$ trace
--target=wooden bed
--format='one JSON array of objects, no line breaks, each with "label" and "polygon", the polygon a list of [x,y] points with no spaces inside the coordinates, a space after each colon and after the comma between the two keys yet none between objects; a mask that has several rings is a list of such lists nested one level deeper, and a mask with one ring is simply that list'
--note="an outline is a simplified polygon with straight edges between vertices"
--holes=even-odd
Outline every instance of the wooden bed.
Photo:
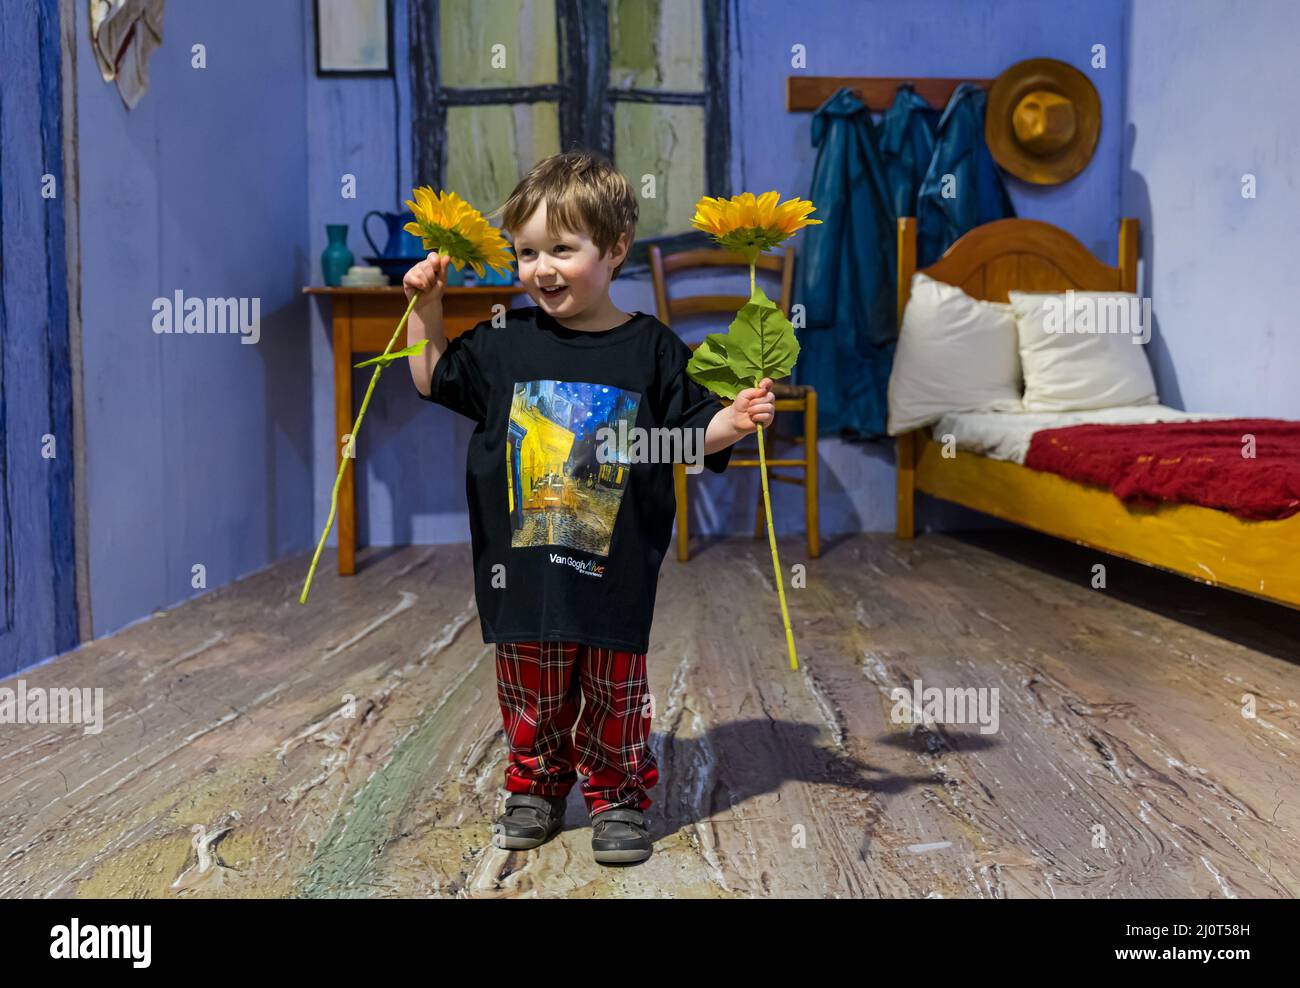
[{"label": "wooden bed", "polygon": [[[963,450],[954,458],[945,459],[927,427],[897,436],[897,538],[908,539],[914,535],[914,500],[920,491],[1054,536],[1209,583],[1300,608],[1300,514],[1278,521],[1249,521],[1220,510],[1185,503],[1130,508],[1108,490]],[[1042,221],[1010,219],[984,224],[963,236],[923,273],[980,299],[1007,302],[1009,291],[1114,290],[1136,292],[1138,220],[1121,220],[1117,268],[1102,263],[1068,232]],[[900,329],[916,262],[916,220],[907,216],[898,221],[898,316]]]}]

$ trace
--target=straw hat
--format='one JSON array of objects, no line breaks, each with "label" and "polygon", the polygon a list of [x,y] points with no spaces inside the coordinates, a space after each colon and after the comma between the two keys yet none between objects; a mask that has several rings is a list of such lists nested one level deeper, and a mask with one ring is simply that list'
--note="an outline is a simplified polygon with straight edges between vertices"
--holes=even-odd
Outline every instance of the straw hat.
[{"label": "straw hat", "polygon": [[984,134],[991,155],[1005,171],[1035,184],[1063,183],[1083,170],[1094,153],[1102,120],[1099,96],[1091,81],[1079,70],[1060,60],[1041,58],[1018,62],[999,75],[988,92]]}]

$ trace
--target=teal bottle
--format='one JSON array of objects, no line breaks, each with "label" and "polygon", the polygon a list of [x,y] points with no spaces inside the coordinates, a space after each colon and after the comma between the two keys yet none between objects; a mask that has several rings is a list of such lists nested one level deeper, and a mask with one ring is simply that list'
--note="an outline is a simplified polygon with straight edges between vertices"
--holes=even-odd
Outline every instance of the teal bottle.
[{"label": "teal bottle", "polygon": [[326,228],[329,243],[320,257],[325,286],[340,287],[342,278],[354,263],[354,257],[346,242],[348,228],[346,224],[327,224]]}]

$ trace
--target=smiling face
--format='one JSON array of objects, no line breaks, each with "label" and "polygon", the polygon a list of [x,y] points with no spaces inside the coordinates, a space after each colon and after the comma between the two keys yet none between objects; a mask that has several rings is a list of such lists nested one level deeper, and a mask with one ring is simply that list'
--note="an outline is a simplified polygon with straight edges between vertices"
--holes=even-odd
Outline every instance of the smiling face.
[{"label": "smiling face", "polygon": [[513,247],[517,258],[520,281],[528,294],[543,310],[556,319],[571,319],[590,310],[597,310],[606,305],[613,272],[624,259],[627,251],[627,235],[622,235],[618,244],[603,258],[597,245],[584,233],[559,230],[554,237],[546,233],[546,205],[544,200],[514,235]]}]

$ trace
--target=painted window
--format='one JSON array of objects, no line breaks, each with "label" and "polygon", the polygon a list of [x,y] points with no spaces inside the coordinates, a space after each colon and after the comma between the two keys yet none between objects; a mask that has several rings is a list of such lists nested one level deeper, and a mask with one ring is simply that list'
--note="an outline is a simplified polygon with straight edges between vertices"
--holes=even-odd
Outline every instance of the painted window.
[{"label": "painted window", "polygon": [[533,163],[564,148],[589,147],[609,155],[640,195],[639,238],[624,271],[644,267],[650,242],[670,251],[709,244],[705,236],[689,226],[695,203],[701,195],[730,195],[726,0],[441,0],[412,6],[413,121],[416,183],[454,189],[486,212],[498,207]]}]

